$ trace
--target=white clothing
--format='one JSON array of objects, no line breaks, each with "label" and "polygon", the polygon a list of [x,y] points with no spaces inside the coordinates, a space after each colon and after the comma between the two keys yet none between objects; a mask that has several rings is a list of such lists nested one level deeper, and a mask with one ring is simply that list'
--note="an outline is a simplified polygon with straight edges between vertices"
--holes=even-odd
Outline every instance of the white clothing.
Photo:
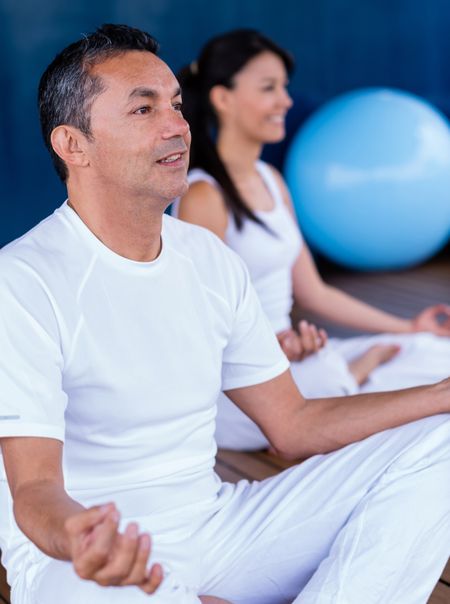
[{"label": "white clothing", "polygon": [[[224,483],[214,503],[191,516],[191,533],[182,535],[171,530],[159,544],[155,556],[166,570],[166,579],[158,591],[150,598],[134,587],[105,588],[77,578],[70,563],[50,559],[37,553],[28,575],[39,575],[31,589],[24,580],[13,591],[13,601],[22,604],[146,604],[199,604],[198,595],[210,594],[230,600],[234,604],[354,604],[426,604],[450,554],[450,420],[448,415],[429,418],[378,434],[329,455],[316,456],[266,481],[249,483],[244,480],[235,485]],[[131,518],[125,520],[137,520],[143,528],[155,529],[149,517]],[[181,508],[178,515],[186,516]]]},{"label": "white clothing", "polygon": [[[331,339],[324,349],[302,361],[291,363],[291,372],[302,394],[308,398],[316,398],[405,388],[439,381],[449,375],[450,361],[450,338],[442,338],[425,333],[415,334],[384,334],[343,339]],[[246,264],[262,305],[276,333],[290,326],[289,314],[291,310],[293,286],[291,268],[301,250],[301,246],[292,234],[297,228],[283,201],[282,194],[272,171],[267,164],[257,161],[256,166],[274,200],[274,209],[270,212],[262,212],[258,214],[270,228],[272,233],[246,219],[243,230],[238,231],[230,213],[226,235],[226,243],[239,254]],[[257,426],[230,401],[226,395],[221,394],[218,403],[216,438],[218,445],[225,448],[247,450],[260,449],[268,446],[267,439]],[[348,367],[348,363],[377,343],[399,344],[402,351],[389,362],[379,366],[362,386],[358,386]],[[218,182],[203,170],[195,169],[189,175],[190,183],[205,181],[218,188]],[[279,254],[274,254],[276,267],[272,267],[265,257],[276,247],[277,240],[291,246],[284,259],[281,249]],[[271,279],[270,270],[280,275],[284,260],[284,280]],[[178,205],[174,204],[174,215],[178,213]],[[258,255],[265,259],[258,263]]]},{"label": "white clothing", "polygon": [[[234,388],[263,382],[285,371],[289,365],[262,310],[242,261],[209,231],[164,216],[161,252],[154,262],[135,262],[118,255],[103,245],[66,203],[49,218],[0,252],[0,436],[35,436],[64,440],[64,470],[66,490],[84,505],[105,500],[106,493],[139,491],[141,496],[132,509],[123,509],[124,514],[155,516],[159,527],[173,526],[172,509],[200,507],[215,501],[221,485],[213,471],[216,448],[214,437],[215,404],[222,384]],[[0,475],[0,546],[13,588],[22,578],[33,548],[18,528],[11,513],[11,501],[4,475]],[[185,515],[176,518],[180,533],[191,530]]]},{"label": "white clothing", "polygon": [[12,604],[172,604],[199,604],[199,595],[217,595],[239,604],[369,604],[424,604],[448,559],[450,538],[450,417],[436,416],[376,435],[332,454],[315,457],[262,483],[223,484],[214,473],[213,410],[221,382],[228,388],[253,384],[273,377],[288,367],[267,320],[263,317],[245,270],[235,256],[205,230],[164,218],[161,255],[152,263],[136,263],[110,252],[90,232],[66,204],[35,229],[0,253],[0,381],[0,435],[31,435],[65,439],[64,469],[70,494],[86,505],[115,500],[124,524],[133,520],[153,535],[152,560],[162,562],[166,577],[157,593],[150,598],[134,587],[101,587],[76,576],[70,563],[54,560],[38,550],[16,527],[12,515],[10,495],[4,480],[0,485],[0,541],[12,586]]},{"label": "white clothing", "polygon": [[[273,199],[273,209],[269,211],[255,211],[256,216],[269,228],[265,231],[260,225],[249,220],[245,220],[242,232],[237,229],[234,219],[230,215],[226,232],[226,242],[245,262],[250,273],[252,281],[264,310],[277,334],[291,326],[290,317],[293,301],[291,269],[301,250],[302,240],[299,230],[294,223],[270,168],[265,162],[257,161],[256,167]],[[217,182],[202,169],[194,169],[187,175],[190,184],[200,181],[206,181],[218,188]],[[172,205],[172,215],[178,216],[179,199]],[[261,245],[261,230],[264,230],[264,244]]]}]

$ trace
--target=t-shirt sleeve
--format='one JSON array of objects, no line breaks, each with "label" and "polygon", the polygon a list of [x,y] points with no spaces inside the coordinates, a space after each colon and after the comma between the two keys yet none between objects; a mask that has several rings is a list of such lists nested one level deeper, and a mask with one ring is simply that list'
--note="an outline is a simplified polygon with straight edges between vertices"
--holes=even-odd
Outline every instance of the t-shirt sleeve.
[{"label": "t-shirt sleeve", "polygon": [[64,440],[64,415],[67,399],[62,387],[62,377],[63,359],[59,342],[57,321],[51,299],[44,285],[31,273],[27,275],[16,269],[15,275],[11,269],[6,276],[1,262],[0,264],[0,437],[17,436],[27,436],[46,437]]},{"label": "t-shirt sleeve", "polygon": [[289,362],[280,347],[272,327],[263,311],[260,303],[252,284],[247,270],[242,261],[236,258],[239,281],[234,311],[234,320],[230,338],[223,355],[222,376],[222,389],[225,390],[253,385],[267,381],[281,374],[289,368]]}]

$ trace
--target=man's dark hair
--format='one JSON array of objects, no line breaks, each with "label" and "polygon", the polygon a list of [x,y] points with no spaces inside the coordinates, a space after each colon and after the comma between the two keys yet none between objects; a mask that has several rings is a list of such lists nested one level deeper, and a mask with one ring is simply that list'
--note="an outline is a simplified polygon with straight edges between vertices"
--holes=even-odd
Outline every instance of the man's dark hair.
[{"label": "man's dark hair", "polygon": [[68,173],[65,164],[52,148],[50,137],[53,130],[58,126],[64,124],[76,127],[87,137],[91,137],[91,120],[90,112],[93,101],[105,89],[101,77],[92,75],[92,67],[112,57],[131,50],[146,51],[157,55],[158,43],[152,36],[141,30],[124,25],[104,24],[94,32],[71,44],[55,57],[42,76],[39,85],[38,100],[41,128],[45,143],[50,153],[57,172],[64,183],[67,179]]}]

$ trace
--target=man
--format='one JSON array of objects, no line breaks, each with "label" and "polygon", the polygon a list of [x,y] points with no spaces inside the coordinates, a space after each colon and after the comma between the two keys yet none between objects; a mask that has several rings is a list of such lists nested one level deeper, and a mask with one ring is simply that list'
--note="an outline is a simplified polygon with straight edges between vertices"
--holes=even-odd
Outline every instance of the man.
[{"label": "man", "polygon": [[[156,44],[148,34],[125,26],[107,25],[61,52],[41,79],[39,98],[43,133],[59,174],[67,184],[68,200],[55,213],[0,254],[1,357],[0,434],[6,477],[1,490],[0,542],[15,604],[136,603],[143,602],[188,604],[226,601],[252,604],[301,603],[425,603],[449,555],[450,529],[450,381],[400,392],[308,401],[295,389],[286,361],[256,300],[246,272],[236,257],[210,233],[162,215],[167,204],[185,191],[190,131],[182,116],[180,89],[171,71],[156,55]],[[262,483],[225,484],[214,473],[214,403],[221,388],[260,426],[278,452],[290,459],[311,456],[306,462]]]}]

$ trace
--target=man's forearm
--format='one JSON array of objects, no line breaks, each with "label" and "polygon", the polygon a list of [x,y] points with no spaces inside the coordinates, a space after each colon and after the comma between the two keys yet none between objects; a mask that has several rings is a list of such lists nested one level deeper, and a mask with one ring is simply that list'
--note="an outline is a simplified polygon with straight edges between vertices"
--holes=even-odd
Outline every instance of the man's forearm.
[{"label": "man's forearm", "polygon": [[119,533],[118,526],[120,516],[113,502],[85,509],[67,495],[61,485],[53,481],[36,480],[23,483],[20,487],[14,490],[15,514],[18,524],[26,535],[43,551],[54,558],[71,561],[76,574],[84,580],[91,580],[102,586],[127,586],[134,585],[147,594],[153,594],[163,579],[163,571],[158,563],[148,566],[151,547],[150,534],[139,532],[137,523],[128,523],[123,533]]},{"label": "man's forearm", "polygon": [[395,427],[433,415],[450,412],[450,384],[448,379],[437,384],[390,392],[365,394],[352,396],[321,399],[309,399],[299,406],[285,430],[283,438],[279,437],[274,445],[278,452],[283,456],[290,459],[303,458],[316,454],[329,452],[365,438],[375,433]]},{"label": "man's forearm", "polygon": [[37,481],[26,483],[17,489],[14,498],[14,512],[17,523],[23,532],[43,551],[50,556],[58,559],[67,560],[71,558],[69,543],[65,529],[65,521],[71,516],[83,510],[83,506],[71,499],[60,486],[50,481]]}]

